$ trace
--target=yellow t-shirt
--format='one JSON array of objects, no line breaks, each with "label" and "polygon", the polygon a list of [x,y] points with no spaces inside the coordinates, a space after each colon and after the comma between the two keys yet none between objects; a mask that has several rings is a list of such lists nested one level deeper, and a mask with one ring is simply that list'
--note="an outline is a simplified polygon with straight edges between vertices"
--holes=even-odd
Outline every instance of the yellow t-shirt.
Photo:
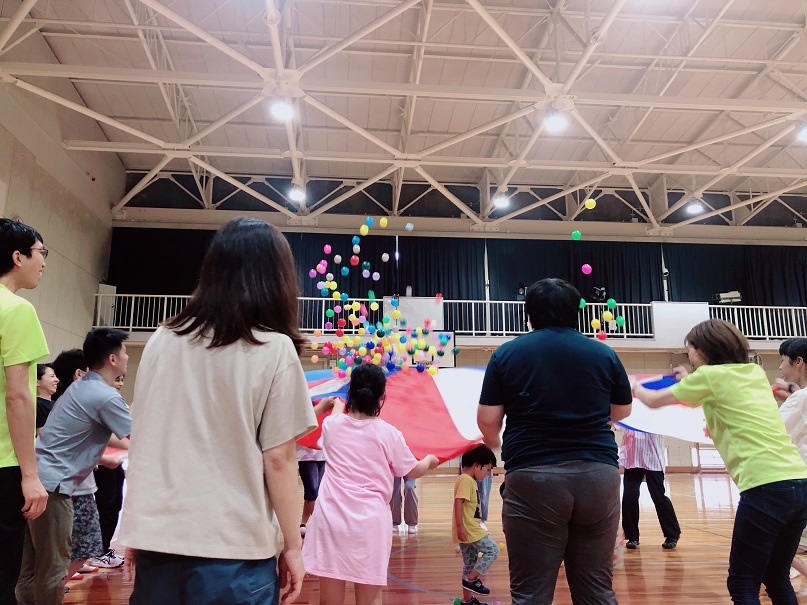
[{"label": "yellow t-shirt", "polygon": [[[44,334],[33,306],[30,302],[14,294],[0,283],[0,468],[14,467],[19,465],[12,443],[8,426],[6,406],[6,383],[5,368],[21,364],[29,364],[29,382],[32,398],[32,407],[36,406],[36,363],[49,355]],[[32,442],[35,438],[35,429],[31,436]]]},{"label": "yellow t-shirt", "polygon": [[671,392],[680,401],[694,406],[702,405],[708,428],[729,473],[741,492],[762,485],[780,481],[807,478],[807,467],[787,432],[779,412],[765,372],[757,364],[740,364],[704,365],[672,387]]},{"label": "yellow t-shirt", "polygon": [[[460,498],[464,499],[462,511],[462,522],[468,534],[468,539],[463,543],[470,543],[478,541],[488,535],[488,532],[481,527],[481,516],[478,499],[477,482],[467,474],[463,473],[456,481],[454,493],[455,499]],[[452,525],[453,541],[460,542],[457,535],[456,524],[456,519],[452,517]]]}]

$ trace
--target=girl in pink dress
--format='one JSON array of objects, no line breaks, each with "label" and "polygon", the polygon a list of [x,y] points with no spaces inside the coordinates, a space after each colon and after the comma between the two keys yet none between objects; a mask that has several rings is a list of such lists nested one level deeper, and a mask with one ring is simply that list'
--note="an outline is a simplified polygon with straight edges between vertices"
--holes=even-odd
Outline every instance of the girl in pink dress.
[{"label": "girl in pink dress", "polygon": [[436,456],[429,454],[420,462],[412,455],[400,431],[378,417],[385,397],[385,375],[379,366],[364,365],[355,368],[352,374],[344,414],[331,415],[323,421],[321,443],[326,459],[326,471],[320,487],[317,504],[309,523],[303,548],[303,560],[307,573],[320,577],[320,605],[340,605],[344,603],[346,581],[355,582],[356,605],[381,605],[382,589],[387,583],[387,570],[392,541],[390,529],[392,522],[389,505],[395,476],[419,477],[439,463]]}]

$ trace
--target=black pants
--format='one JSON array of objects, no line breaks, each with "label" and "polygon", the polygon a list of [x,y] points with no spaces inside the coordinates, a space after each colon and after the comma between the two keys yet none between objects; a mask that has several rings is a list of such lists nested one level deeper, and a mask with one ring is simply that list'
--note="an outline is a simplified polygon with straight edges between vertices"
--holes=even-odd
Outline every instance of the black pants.
[{"label": "black pants", "polygon": [[123,487],[125,472],[121,466],[114,469],[99,467],[94,473],[97,489],[95,496],[99,517],[104,554],[110,550],[110,543],[116,529],[123,501]]},{"label": "black pants", "polygon": [[655,507],[662,531],[666,539],[679,540],[681,531],[672,502],[665,494],[664,479],[664,471],[652,471],[640,468],[633,468],[624,470],[624,481],[622,505],[622,523],[626,541],[639,541],[639,498],[641,482],[644,478]]},{"label": "black pants", "polygon": [[614,545],[619,522],[619,472],[615,466],[589,461],[571,461],[507,472],[504,485],[502,519],[509,557],[512,605],[550,605],[553,601],[559,567],[563,561],[574,605],[617,605],[617,600],[612,585]]},{"label": "black pants", "polygon": [[21,511],[24,505],[24,499],[21,486],[21,471],[19,467],[0,468],[0,605],[16,605],[15,588],[20,573],[26,524],[25,520]]}]

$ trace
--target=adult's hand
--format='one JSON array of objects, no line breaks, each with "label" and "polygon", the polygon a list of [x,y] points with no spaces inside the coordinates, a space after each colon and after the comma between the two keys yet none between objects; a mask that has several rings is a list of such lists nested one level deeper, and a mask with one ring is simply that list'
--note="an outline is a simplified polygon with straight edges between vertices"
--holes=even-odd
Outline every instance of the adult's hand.
[{"label": "adult's hand", "polygon": [[280,585],[281,589],[286,589],[283,593],[280,600],[281,605],[285,605],[293,603],[300,595],[305,574],[301,550],[284,549],[279,556],[278,571],[280,578]]},{"label": "adult's hand", "polygon": [[22,511],[24,518],[29,520],[38,518],[46,509],[48,498],[47,492],[38,477],[32,477],[30,478],[23,478],[21,484],[23,494],[25,501]]},{"label": "adult's hand", "polygon": [[132,548],[126,548],[124,559],[124,580],[128,582],[134,583],[136,572],[136,564],[137,550]]}]

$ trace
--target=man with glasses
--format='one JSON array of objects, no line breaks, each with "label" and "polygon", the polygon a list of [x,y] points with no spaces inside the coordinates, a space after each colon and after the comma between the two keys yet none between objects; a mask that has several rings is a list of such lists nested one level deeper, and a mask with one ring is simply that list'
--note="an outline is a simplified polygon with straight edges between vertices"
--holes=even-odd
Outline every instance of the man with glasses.
[{"label": "man with glasses", "polygon": [[20,570],[26,521],[40,516],[46,508],[48,495],[39,478],[34,445],[36,432],[35,424],[36,363],[49,355],[44,335],[36,313],[31,303],[16,294],[20,289],[36,289],[42,276],[48,252],[39,233],[31,227],[15,220],[0,218],[0,546],[0,605],[12,605],[16,603],[14,590]]}]

